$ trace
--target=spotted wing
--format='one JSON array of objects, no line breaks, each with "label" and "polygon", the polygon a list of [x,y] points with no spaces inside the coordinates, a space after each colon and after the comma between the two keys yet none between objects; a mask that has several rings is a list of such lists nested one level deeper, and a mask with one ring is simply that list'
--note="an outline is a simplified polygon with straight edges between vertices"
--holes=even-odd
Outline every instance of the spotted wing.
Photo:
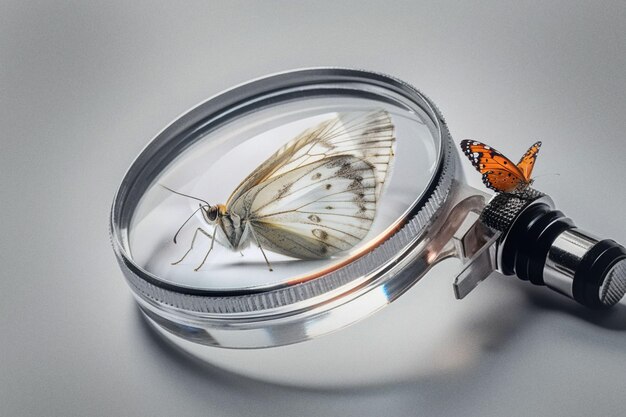
[{"label": "spotted wing", "polygon": [[539,141],[532,145],[528,150],[522,157],[517,165],[520,170],[528,183],[530,181],[535,162],[537,158],[542,142]]},{"label": "spotted wing", "polygon": [[378,197],[386,180],[394,154],[393,145],[395,141],[394,130],[390,115],[384,109],[367,113],[360,112],[342,113],[311,128],[306,130],[282,147],[249,175],[237,188],[230,197],[226,205],[230,205],[253,187],[272,178],[277,177],[295,169],[336,155],[351,155],[366,161],[375,167],[376,187],[376,196]]},{"label": "spotted wing", "polygon": [[249,221],[253,236],[263,248],[292,257],[304,259],[314,259],[325,258],[353,247],[363,239],[369,231],[376,212],[376,187],[377,183],[376,170],[370,162],[351,155],[338,155],[328,157],[290,170],[284,173],[271,177],[250,189],[233,202],[230,210]]},{"label": "spotted wing", "polygon": [[498,192],[512,192],[527,185],[528,182],[521,169],[509,159],[493,148],[480,142],[471,140],[465,140],[461,142],[461,148],[464,154],[469,158],[473,165],[482,175],[483,183],[489,188]]}]

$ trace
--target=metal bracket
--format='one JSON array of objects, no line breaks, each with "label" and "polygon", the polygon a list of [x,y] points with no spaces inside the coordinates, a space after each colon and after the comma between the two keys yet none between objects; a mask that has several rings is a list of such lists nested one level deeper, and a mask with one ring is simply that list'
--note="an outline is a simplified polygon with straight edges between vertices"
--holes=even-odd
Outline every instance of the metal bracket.
[{"label": "metal bracket", "polygon": [[456,299],[462,299],[466,296],[480,283],[488,277],[497,269],[497,243],[500,236],[500,231],[492,235],[474,254],[466,263],[464,268],[456,278],[453,285]]},{"label": "metal bracket", "polygon": [[461,300],[474,289],[477,285],[488,277],[491,273],[497,269],[497,244],[501,233],[493,230],[485,226],[480,219],[480,215],[475,212],[468,212],[465,219],[454,235],[453,240],[457,255],[464,263],[463,268],[455,280],[453,286],[456,298]]}]

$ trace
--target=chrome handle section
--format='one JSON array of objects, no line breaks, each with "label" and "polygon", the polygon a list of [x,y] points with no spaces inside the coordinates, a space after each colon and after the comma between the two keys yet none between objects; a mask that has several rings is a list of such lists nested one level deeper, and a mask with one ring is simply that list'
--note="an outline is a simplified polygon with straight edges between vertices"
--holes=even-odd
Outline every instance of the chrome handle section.
[{"label": "chrome handle section", "polygon": [[576,272],[585,256],[600,240],[591,236],[579,229],[574,228],[561,233],[554,241],[549,250],[545,264],[543,274],[543,278],[546,285],[552,289],[574,299],[573,284]]}]

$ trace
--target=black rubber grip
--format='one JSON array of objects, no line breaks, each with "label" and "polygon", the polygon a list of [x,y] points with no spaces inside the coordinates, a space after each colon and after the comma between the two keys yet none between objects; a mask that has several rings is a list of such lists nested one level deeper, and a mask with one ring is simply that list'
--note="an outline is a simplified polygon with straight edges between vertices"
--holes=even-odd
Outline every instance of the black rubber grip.
[{"label": "black rubber grip", "polygon": [[502,252],[502,260],[501,271],[508,275],[516,274],[522,280],[529,281],[536,285],[544,285],[543,270],[551,245],[562,232],[574,227],[573,221],[565,217],[563,213],[552,209],[546,204],[537,204],[524,211],[513,224],[507,236]]},{"label": "black rubber grip", "polygon": [[[519,250],[527,240],[527,234],[529,229],[544,215],[550,211],[550,207],[546,204],[538,204],[530,207],[521,214],[512,225],[507,235],[502,251],[501,263],[500,270],[506,275],[512,275],[516,274],[516,261]],[[528,280],[525,276],[520,279]]]}]

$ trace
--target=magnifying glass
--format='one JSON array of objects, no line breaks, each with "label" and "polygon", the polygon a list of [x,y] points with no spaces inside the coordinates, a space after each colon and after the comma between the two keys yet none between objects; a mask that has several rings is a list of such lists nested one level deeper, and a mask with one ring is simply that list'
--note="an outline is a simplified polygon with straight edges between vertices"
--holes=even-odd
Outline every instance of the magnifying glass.
[{"label": "magnifying glass", "polygon": [[626,292],[626,250],[619,243],[587,234],[557,210],[550,197],[536,190],[492,195],[467,185],[461,172],[459,153],[440,112],[428,98],[406,83],[385,75],[352,69],[318,68],[280,73],[243,84],[218,95],[187,112],[159,133],[132,163],[115,196],[111,216],[111,236],[116,257],[140,309],[154,325],[172,337],[197,345],[242,349],[281,346],[316,338],[363,319],[399,298],[443,260],[458,259],[456,273],[450,275],[450,289],[461,300],[494,271],[546,286],[590,308],[608,308],[618,303]]}]

